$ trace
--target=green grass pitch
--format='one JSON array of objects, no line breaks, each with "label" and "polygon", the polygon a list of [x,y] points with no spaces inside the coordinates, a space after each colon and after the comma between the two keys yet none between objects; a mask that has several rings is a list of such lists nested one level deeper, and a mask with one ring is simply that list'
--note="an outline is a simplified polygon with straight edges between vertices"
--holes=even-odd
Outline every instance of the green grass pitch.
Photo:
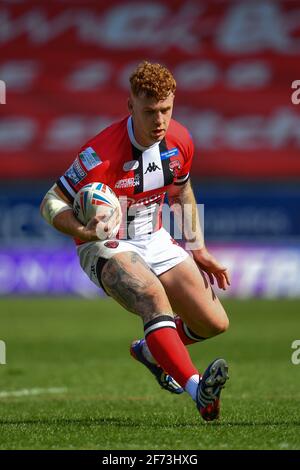
[{"label": "green grass pitch", "polygon": [[128,355],[130,341],[142,335],[142,324],[138,317],[128,313],[111,300],[53,299],[1,299],[1,305],[0,339],[6,343],[6,365],[0,365],[0,449],[166,449],[170,450],[193,449],[300,449],[300,365],[293,365],[291,343],[300,337],[300,301],[225,300],[224,304],[231,320],[230,330],[226,334],[188,348],[195,363],[202,371],[214,357],[224,356],[229,363],[230,379],[222,395],[222,416],[219,422],[204,423],[189,395],[173,396],[160,388],[147,370]]}]

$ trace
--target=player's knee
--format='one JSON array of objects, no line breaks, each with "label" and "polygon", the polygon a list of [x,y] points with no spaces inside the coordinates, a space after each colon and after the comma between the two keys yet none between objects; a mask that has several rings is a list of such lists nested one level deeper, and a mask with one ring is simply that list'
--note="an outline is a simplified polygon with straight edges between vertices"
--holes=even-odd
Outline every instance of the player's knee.
[{"label": "player's knee", "polygon": [[215,318],[207,325],[206,326],[206,333],[207,337],[213,337],[223,333],[226,332],[229,327],[229,320],[227,316],[225,316],[221,318]]},{"label": "player's knee", "polygon": [[229,320],[227,316],[226,316],[221,319],[223,320],[220,320],[219,325],[219,334],[222,333],[226,332],[228,330],[229,326]]},{"label": "player's knee", "polygon": [[221,318],[214,322],[213,326],[212,330],[213,329],[214,336],[218,335],[227,331],[229,327],[229,320],[227,316],[225,316]]}]

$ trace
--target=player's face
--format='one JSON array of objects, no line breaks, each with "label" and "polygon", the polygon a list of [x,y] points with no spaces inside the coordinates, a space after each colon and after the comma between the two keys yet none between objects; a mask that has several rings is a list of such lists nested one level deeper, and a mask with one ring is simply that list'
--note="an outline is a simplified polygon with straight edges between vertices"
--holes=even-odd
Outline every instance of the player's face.
[{"label": "player's face", "polygon": [[164,138],[168,128],[172,114],[174,98],[174,94],[170,93],[168,97],[164,100],[158,101],[154,98],[150,98],[144,95],[135,96],[131,95],[128,102],[129,110],[132,115],[134,130],[134,134],[136,139],[139,144],[146,147],[150,146],[156,142],[160,141]]}]

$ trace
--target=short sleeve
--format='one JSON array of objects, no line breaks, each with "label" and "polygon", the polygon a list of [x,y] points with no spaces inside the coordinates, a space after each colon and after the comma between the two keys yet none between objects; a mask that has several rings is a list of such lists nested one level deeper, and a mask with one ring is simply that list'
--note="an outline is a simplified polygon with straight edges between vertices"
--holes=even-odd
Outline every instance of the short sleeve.
[{"label": "short sleeve", "polygon": [[191,136],[188,132],[187,134],[187,138],[185,140],[183,147],[183,152],[182,150],[184,160],[183,163],[182,167],[174,179],[174,184],[177,185],[181,185],[185,184],[188,180],[190,175],[190,171],[192,163],[194,152],[194,146],[193,141]]},{"label": "short sleeve", "polygon": [[76,194],[84,185],[93,182],[98,182],[107,170],[109,165],[109,161],[102,161],[94,148],[90,146],[81,148],[80,152],[66,172],[56,181],[57,186],[58,186],[72,203]]}]

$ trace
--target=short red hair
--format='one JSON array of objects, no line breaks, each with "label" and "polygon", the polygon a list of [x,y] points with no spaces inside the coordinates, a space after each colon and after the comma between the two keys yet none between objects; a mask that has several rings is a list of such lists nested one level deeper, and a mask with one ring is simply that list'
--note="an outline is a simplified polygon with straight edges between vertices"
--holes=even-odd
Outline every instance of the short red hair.
[{"label": "short red hair", "polygon": [[144,94],[148,97],[154,97],[158,101],[166,99],[170,93],[175,94],[176,88],[176,82],[170,71],[165,67],[157,63],[152,63],[144,61],[137,66],[137,67],[130,77],[131,90],[133,95],[137,96],[140,94]]}]

